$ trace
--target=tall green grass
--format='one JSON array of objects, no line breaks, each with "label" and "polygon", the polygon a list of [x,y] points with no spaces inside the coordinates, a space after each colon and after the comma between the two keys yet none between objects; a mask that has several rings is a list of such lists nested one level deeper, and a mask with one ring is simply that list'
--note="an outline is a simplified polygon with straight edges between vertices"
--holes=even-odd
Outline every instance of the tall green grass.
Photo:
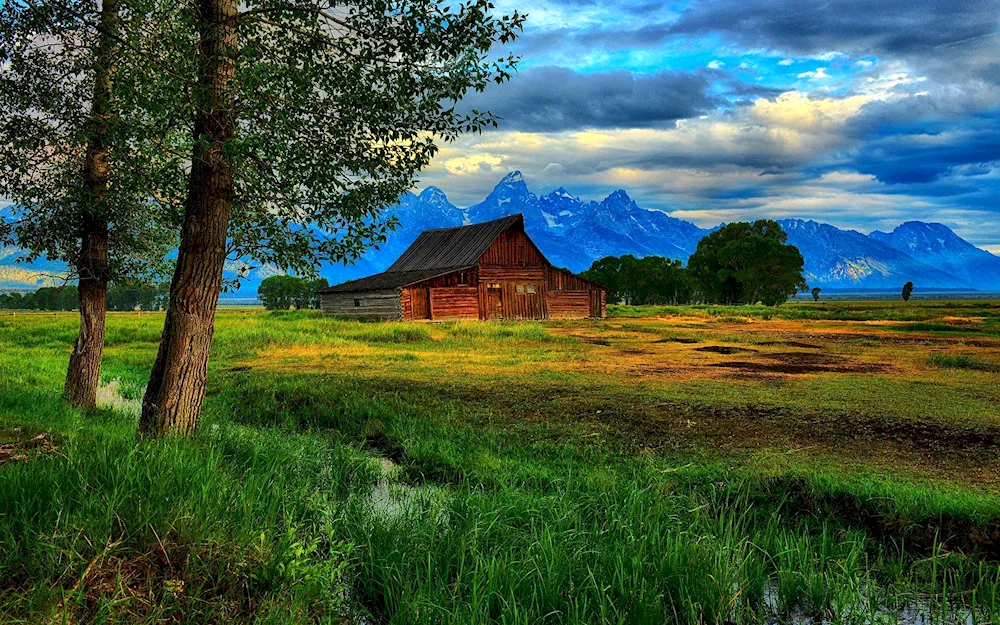
[{"label": "tall green grass", "polygon": [[[193,441],[137,441],[135,416],[104,410],[82,416],[58,399],[73,322],[60,317],[0,324],[0,427],[9,441],[47,431],[54,437],[55,448],[0,467],[0,622],[135,622],[400,623],[751,623],[802,616],[846,623],[891,618],[893,611],[914,603],[941,618],[956,611],[969,612],[976,623],[1000,622],[1000,569],[992,545],[1000,545],[1000,504],[995,494],[823,470],[754,470],[708,456],[651,455],[594,440],[590,429],[571,421],[498,419],[496,404],[443,396],[431,385],[385,385],[347,375],[230,370],[233,363],[275,345],[350,343],[434,345],[435,336],[474,349],[557,340],[540,324],[443,324],[435,327],[349,322],[301,312],[221,315],[202,427]],[[153,353],[156,319],[113,317],[105,380],[116,379],[125,393],[138,398]],[[396,509],[384,509],[372,495],[393,481],[412,493]],[[396,465],[390,476],[379,465],[386,456]]]}]

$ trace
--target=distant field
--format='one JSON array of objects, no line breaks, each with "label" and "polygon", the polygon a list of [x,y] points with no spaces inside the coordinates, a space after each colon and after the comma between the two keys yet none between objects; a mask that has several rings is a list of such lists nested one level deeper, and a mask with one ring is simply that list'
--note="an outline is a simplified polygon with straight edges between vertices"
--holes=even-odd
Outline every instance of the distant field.
[{"label": "distant field", "polygon": [[795,302],[779,307],[609,307],[609,319],[529,323],[361,323],[336,320],[316,313],[226,309],[219,316],[203,424],[195,441],[135,442],[136,405],[157,347],[161,314],[112,314],[104,376],[107,409],[82,417],[59,402],[61,379],[76,323],[73,314],[0,314],[0,622],[38,622],[66,614],[71,622],[592,623],[742,623],[819,618],[834,622],[1000,622],[1000,301],[963,300]]}]

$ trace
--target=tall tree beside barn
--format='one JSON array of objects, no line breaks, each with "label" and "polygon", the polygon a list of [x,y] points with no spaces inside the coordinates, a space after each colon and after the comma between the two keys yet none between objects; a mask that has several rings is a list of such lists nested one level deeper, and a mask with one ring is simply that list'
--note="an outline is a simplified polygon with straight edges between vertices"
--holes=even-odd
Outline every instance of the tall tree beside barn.
[{"label": "tall tree beside barn", "polygon": [[[459,114],[454,105],[471,89],[480,91],[490,83],[506,81],[517,64],[514,57],[487,58],[493,43],[510,43],[522,27],[523,15],[495,16],[491,0],[471,0],[455,3],[433,0],[364,0],[335,7],[311,0],[200,0],[192,16],[197,45],[190,49],[197,66],[186,117],[192,121],[195,141],[177,262],[162,339],[143,402],[140,432],[146,435],[190,435],[196,428],[204,395],[216,307],[227,259],[273,264],[302,276],[313,273],[320,262],[352,260],[383,238],[393,224],[381,211],[408,189],[436,151],[438,141],[453,141],[461,132],[475,132],[497,121],[490,113]],[[164,110],[178,105],[176,98],[159,103]]]},{"label": "tall tree beside barn", "polygon": [[138,26],[150,18],[139,2],[129,4],[128,12],[117,1],[60,0],[38,3],[10,0],[0,7],[0,141],[0,195],[14,201],[11,219],[0,223],[0,243],[15,244],[27,251],[22,260],[30,261],[42,256],[66,262],[70,268],[68,279],[78,278],[79,331],[69,359],[64,394],[75,407],[95,406],[103,350],[108,286],[115,281],[154,277],[165,269],[165,255],[173,240],[164,224],[164,203],[178,168],[151,148],[156,135],[127,122],[138,119],[129,87],[122,91],[116,84],[117,74],[131,75],[144,29]]},{"label": "tall tree beside barn", "polygon": [[758,220],[752,223],[738,222],[727,224],[700,240],[695,251],[688,260],[688,270],[698,282],[703,297],[710,302],[726,304],[761,304],[776,306],[807,287],[803,274],[804,259],[797,247],[786,243],[787,235],[778,223],[772,220]]}]

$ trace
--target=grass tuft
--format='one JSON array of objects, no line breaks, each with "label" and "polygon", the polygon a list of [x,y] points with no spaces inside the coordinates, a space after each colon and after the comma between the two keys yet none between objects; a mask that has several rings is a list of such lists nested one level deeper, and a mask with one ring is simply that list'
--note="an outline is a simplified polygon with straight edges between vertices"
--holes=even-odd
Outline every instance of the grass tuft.
[{"label": "grass tuft", "polygon": [[934,367],[944,368],[983,371],[993,373],[1000,373],[1000,364],[990,362],[969,354],[943,354],[939,353],[931,356],[928,362]]}]

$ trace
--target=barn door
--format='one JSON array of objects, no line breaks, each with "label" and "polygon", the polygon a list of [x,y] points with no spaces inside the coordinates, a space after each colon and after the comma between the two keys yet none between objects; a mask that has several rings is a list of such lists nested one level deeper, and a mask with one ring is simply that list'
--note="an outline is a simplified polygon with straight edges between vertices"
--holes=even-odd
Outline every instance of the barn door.
[{"label": "barn door", "polygon": [[591,290],[589,294],[590,304],[590,317],[599,318],[602,316],[601,311],[601,292],[597,290]]},{"label": "barn door", "polygon": [[412,290],[412,300],[413,318],[416,320],[425,320],[431,318],[430,297],[430,290],[426,288],[417,288]]},{"label": "barn door", "polygon": [[498,288],[491,287],[487,289],[487,319],[503,319],[503,292],[502,288]]}]

